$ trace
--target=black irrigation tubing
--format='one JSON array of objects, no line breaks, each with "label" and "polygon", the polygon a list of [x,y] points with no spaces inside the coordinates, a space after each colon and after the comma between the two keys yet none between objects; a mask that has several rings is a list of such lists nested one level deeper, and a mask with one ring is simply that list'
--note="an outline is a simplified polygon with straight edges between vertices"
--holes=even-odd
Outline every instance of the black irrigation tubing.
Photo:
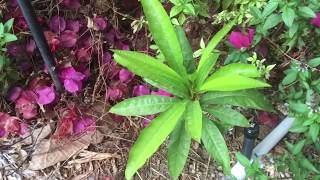
[{"label": "black irrigation tubing", "polygon": [[253,123],[251,126],[252,127],[246,128],[244,130],[244,138],[242,150],[242,154],[246,156],[249,159],[251,159],[252,153],[255,143],[255,139],[258,137],[259,133],[259,128],[260,130],[258,123],[254,122]]},{"label": "black irrigation tubing", "polygon": [[63,87],[58,76],[57,71],[55,68],[55,62],[52,54],[46,39],[43,32],[42,27],[38,24],[35,11],[34,10],[31,4],[30,0],[18,0],[18,3],[21,10],[25,19],[26,19],[27,23],[35,41],[39,50],[45,64],[47,65],[49,73],[51,77],[58,92],[62,92],[63,91]]}]

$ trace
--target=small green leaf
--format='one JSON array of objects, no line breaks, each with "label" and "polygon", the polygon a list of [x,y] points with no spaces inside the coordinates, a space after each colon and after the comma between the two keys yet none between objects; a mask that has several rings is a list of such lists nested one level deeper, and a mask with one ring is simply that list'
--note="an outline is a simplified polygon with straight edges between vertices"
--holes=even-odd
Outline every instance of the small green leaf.
[{"label": "small green leaf", "polygon": [[196,15],[194,6],[191,4],[189,3],[185,5],[183,11],[185,13],[190,15],[194,15],[195,16]]},{"label": "small green leaf", "polygon": [[294,10],[290,8],[286,8],[283,12],[282,14],[282,18],[285,24],[289,27],[291,27],[293,23],[295,18],[295,14]]},{"label": "small green leaf", "polygon": [[177,15],[182,12],[183,8],[182,6],[176,6],[172,7],[172,9],[170,11],[170,16],[171,18]]},{"label": "small green leaf", "polygon": [[300,153],[302,150],[305,144],[306,140],[305,139],[298,142],[298,143],[294,145],[292,150],[292,154],[296,155]]},{"label": "small green leaf", "polygon": [[205,117],[204,116],[203,123],[203,127],[202,138],[201,138],[204,145],[208,152],[216,161],[222,165],[224,170],[225,174],[230,174],[230,169],[231,171],[230,164],[230,158],[226,144],[224,138],[215,124],[210,120]]},{"label": "small green leaf", "polygon": [[170,142],[168,148],[168,167],[170,175],[174,180],[178,179],[186,163],[190,147],[191,142],[191,138],[187,132],[186,132],[184,124],[184,121],[181,120],[177,125],[172,133],[171,132],[170,138]]},{"label": "small green leaf", "polygon": [[260,77],[261,75],[261,74],[254,65],[248,64],[235,63],[231,64],[224,66],[211,75],[208,79],[209,80],[210,80],[221,77],[227,76],[238,75],[246,77]]},{"label": "small green leaf", "polygon": [[4,34],[4,27],[3,23],[0,23],[0,36]]},{"label": "small green leaf", "polygon": [[257,88],[270,87],[270,85],[264,82],[250,78],[245,77],[237,75],[231,75],[233,76],[228,76],[212,79],[205,82],[200,89],[200,91],[206,92],[207,91],[232,91],[248,89]]},{"label": "small green leaf", "polygon": [[110,112],[116,114],[124,116],[150,115],[165,111],[173,105],[176,101],[176,99],[164,96],[147,95],[145,96],[141,96],[128,99],[125,100],[117,104],[110,109]]},{"label": "small green leaf", "polygon": [[[212,67],[214,66],[217,59],[216,58],[215,59],[216,55],[212,55],[212,52],[224,37],[227,35],[234,25],[236,21],[236,20],[233,21],[223,26],[223,28],[214,35],[214,36],[209,42],[206,48],[202,51],[202,55],[197,69],[197,76],[201,76],[196,78],[199,80],[196,83],[196,87],[199,88],[202,84],[204,80],[201,80],[208,75]],[[210,65],[210,67],[207,66]]]},{"label": "small green leaf", "polygon": [[318,124],[314,124],[310,126],[309,133],[313,142],[316,142],[317,141],[320,129],[320,126]]},{"label": "small green leaf", "polygon": [[142,130],[138,138],[132,147],[129,153],[129,156],[125,172],[125,176],[128,180],[132,178],[136,171],[144,165],[148,158],[152,156],[157,150],[171,132],[172,132],[180,118],[181,118],[185,110],[186,106],[186,101],[181,101],[183,102],[179,102],[172,106],[172,108],[161,114],[151,122],[149,126]]},{"label": "small green leaf", "polygon": [[302,16],[306,18],[315,18],[316,16],[315,12],[309,7],[305,6],[301,6],[303,7],[299,7],[298,11],[301,15]]},{"label": "small green leaf", "polygon": [[320,65],[320,57],[316,57],[318,58],[311,59],[308,63],[308,65],[314,68]]},{"label": "small green leaf", "polygon": [[264,25],[263,26],[263,30],[267,31],[268,30],[276,26],[282,21],[282,17],[281,16],[276,14],[273,14],[269,16],[266,20]]},{"label": "small green leaf", "polygon": [[4,37],[3,38],[4,42],[9,43],[7,42],[12,42],[17,40],[17,37],[13,34],[8,33],[4,33]]},{"label": "small green leaf", "polygon": [[209,42],[207,46],[204,50],[201,57],[198,68],[198,72],[209,58],[210,59],[211,54],[212,52],[220,42],[229,32],[232,28],[236,22],[235,20],[223,26],[223,28],[217,32],[214,36]]},{"label": "small green leaf", "polygon": [[302,167],[306,168],[306,169],[314,172],[319,174],[320,173],[319,169],[318,171],[317,168],[306,158],[304,156],[300,162]]},{"label": "small green leaf", "polygon": [[270,14],[274,12],[277,8],[279,3],[275,1],[270,1],[266,6],[264,9],[263,13],[262,11],[262,16],[265,17],[269,16]]},{"label": "small green leaf", "polygon": [[235,0],[223,0],[222,2],[222,6],[223,10],[226,10],[229,6],[230,8],[230,6],[233,2]]},{"label": "small green leaf", "polygon": [[208,60],[209,61],[205,61],[206,65],[205,63],[202,68],[199,70],[197,72],[195,81],[196,89],[200,88],[200,87],[206,79],[208,77],[210,70],[211,70],[218,59],[220,55],[219,53],[212,53],[212,54]]},{"label": "small green leaf", "polygon": [[235,91],[217,92],[209,92],[205,94],[201,97],[200,101],[202,105],[229,105],[238,106],[246,108],[250,108],[267,111],[274,112],[274,109],[271,103],[267,100],[266,96],[262,94],[255,90],[245,90],[241,91]]},{"label": "small green leaf", "polygon": [[160,87],[178,96],[183,97],[188,96],[189,92],[188,88],[184,80],[174,71],[170,68],[164,64],[153,58],[152,57],[142,53],[127,51],[114,50],[114,60],[118,63],[127,68],[134,73],[145,78],[149,79],[154,82]]},{"label": "small green leaf", "polygon": [[186,73],[185,69],[183,65],[183,60],[182,51],[177,37],[169,17],[166,12],[159,0],[141,0],[142,7],[148,23],[150,31],[156,43],[161,51],[164,55],[170,67],[183,77],[186,77]]},{"label": "small green leaf", "polygon": [[202,128],[202,110],[199,101],[189,101],[189,102],[186,109],[185,116],[185,123],[186,129],[190,136],[194,139],[200,143]]},{"label": "small green leaf", "polygon": [[1,55],[0,56],[0,71],[2,71],[4,66],[5,66],[5,57]]},{"label": "small green leaf", "polygon": [[257,19],[261,19],[262,18],[262,14],[260,10],[256,7],[255,6],[251,6],[250,8],[250,12],[253,17]]},{"label": "small green leaf", "polygon": [[292,38],[297,32],[299,28],[299,24],[295,23],[289,28],[289,37]]},{"label": "small green leaf", "polygon": [[248,158],[241,153],[239,152],[237,152],[236,155],[237,160],[241,163],[240,164],[247,168],[250,168],[251,166],[251,164]]},{"label": "small green leaf", "polygon": [[188,73],[190,74],[194,72],[196,68],[195,61],[193,58],[193,54],[192,49],[185,33],[183,28],[180,26],[176,26],[175,29],[175,31],[177,35],[180,45],[181,46],[183,55],[184,63],[183,63]]},{"label": "small green leaf", "polygon": [[234,126],[245,127],[249,127],[250,125],[249,121],[240,113],[230,108],[221,106],[212,106],[205,108],[206,111],[217,118],[224,123],[229,124]]},{"label": "small green leaf", "polygon": [[4,25],[4,32],[10,32],[13,26],[14,20],[13,18],[9,19]]},{"label": "small green leaf", "polygon": [[298,75],[298,71],[291,71],[290,73],[286,75],[284,79],[283,79],[281,83],[284,85],[287,85],[292,83],[296,80]]}]

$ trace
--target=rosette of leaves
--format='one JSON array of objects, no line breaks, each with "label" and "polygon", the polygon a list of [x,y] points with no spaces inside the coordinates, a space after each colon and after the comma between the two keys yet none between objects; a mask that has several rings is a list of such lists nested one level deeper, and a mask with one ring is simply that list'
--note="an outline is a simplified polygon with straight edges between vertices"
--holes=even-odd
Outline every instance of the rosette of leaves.
[{"label": "rosette of leaves", "polygon": [[19,79],[19,75],[16,70],[12,67],[12,63],[9,58],[8,58],[6,53],[7,49],[5,47],[7,43],[12,42],[17,40],[17,37],[13,34],[11,32],[14,20],[12,19],[9,20],[3,24],[4,23],[0,23],[0,94],[6,94],[9,88],[10,84],[18,80]]},{"label": "rosette of leaves", "polygon": [[319,69],[317,69],[320,65],[320,57],[311,59],[307,62],[299,61],[292,61],[291,66],[288,70],[284,71],[286,75],[283,80],[279,87],[281,92],[282,99],[283,99],[288,103],[289,111],[290,115],[296,118],[294,126],[290,130],[291,132],[300,133],[304,133],[306,137],[310,139],[315,143],[319,143],[320,125],[320,80]]},{"label": "rosette of leaves", "polygon": [[[175,27],[171,24],[170,19],[162,5],[158,0],[141,0],[144,12],[149,24],[149,28],[154,40],[166,59],[165,64],[152,57],[142,53],[129,51],[113,50],[115,61],[143,78],[152,85],[172,93],[176,97],[169,97],[150,95],[136,97],[125,100],[112,107],[109,112],[124,116],[142,116],[160,113],[141,133],[131,149],[125,173],[126,179],[131,179],[138,169],[142,167],[145,163],[157,150],[169,135],[170,142],[168,152],[168,160],[169,172],[173,179],[177,179],[181,173],[188,157],[190,145],[192,139],[204,145],[208,152],[216,161],[222,165],[226,174],[230,174],[230,159],[225,140],[217,127],[217,122],[244,127],[250,126],[248,120],[240,113],[232,109],[229,105],[272,111],[272,107],[264,97],[264,96],[253,89],[258,88],[269,87],[268,83],[255,79],[261,76],[255,66],[247,64],[230,64],[210,73],[220,54],[214,50],[219,43],[233,27],[234,22],[225,25],[210,41],[204,50],[197,66],[193,57],[191,48],[182,27]],[[208,118],[209,113],[220,121],[213,121]]]}]

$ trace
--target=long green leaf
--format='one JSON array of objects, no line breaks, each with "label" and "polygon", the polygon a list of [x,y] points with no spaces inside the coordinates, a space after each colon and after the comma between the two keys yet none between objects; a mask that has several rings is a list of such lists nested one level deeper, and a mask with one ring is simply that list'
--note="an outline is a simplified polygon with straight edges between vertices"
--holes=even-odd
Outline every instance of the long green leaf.
[{"label": "long green leaf", "polygon": [[203,51],[199,64],[197,69],[198,71],[204,66],[202,65],[209,64],[205,62],[208,61],[209,61],[212,52],[220,42],[229,32],[234,25],[236,21],[235,20],[223,26],[223,28],[215,34],[213,38],[210,41],[207,46]]},{"label": "long green leaf", "polygon": [[175,104],[169,109],[165,112],[161,114],[150,123],[150,125],[143,130],[134,144],[131,149],[129,155],[128,162],[126,167],[125,174],[126,179],[131,179],[138,169],[143,166],[148,158],[152,156],[156,152],[160,145],[164,142],[168,135],[172,132],[180,118],[181,118],[185,110],[187,102],[183,101]]},{"label": "long green leaf", "polygon": [[186,109],[185,116],[185,123],[186,129],[190,136],[197,141],[200,142],[202,129],[202,110],[199,101],[189,101],[189,102]]},{"label": "long green leaf", "polygon": [[220,55],[219,53],[212,53],[208,61],[203,62],[205,63],[201,69],[197,72],[195,81],[196,89],[199,89],[208,76],[211,70],[218,59]]},{"label": "long green leaf", "polygon": [[128,99],[125,100],[117,104],[110,109],[110,112],[116,114],[124,116],[150,115],[165,111],[177,101],[176,99],[170,97],[162,96],[151,95],[147,95],[145,96],[141,96]]},{"label": "long green leaf", "polygon": [[240,91],[233,91],[217,92],[219,91],[213,92],[209,92],[203,95],[200,99],[201,104],[205,106],[208,105],[229,105],[238,106],[246,108],[250,108],[274,112],[274,109],[271,103],[267,100],[266,96],[262,94],[255,90],[244,90]]},{"label": "long green leaf", "polygon": [[250,78],[245,77],[237,75],[231,75],[233,76],[228,76],[212,79],[205,82],[200,89],[200,91],[233,91],[246,89],[259,88],[266,87],[270,87],[270,85],[261,81]]},{"label": "long green leaf", "polygon": [[246,77],[260,77],[261,75],[261,74],[254,65],[248,64],[235,63],[231,64],[224,66],[211,75],[208,79],[209,80],[216,78],[227,76],[236,75],[238,75]]},{"label": "long green leaf", "polygon": [[187,74],[183,65],[183,60],[182,51],[177,37],[168,15],[159,0],[141,0],[141,2],[145,16],[148,21],[149,28],[152,35],[156,43],[165,57],[170,67],[174,69],[177,72],[184,77]]},{"label": "long green leaf", "polygon": [[134,73],[145,78],[149,79],[158,84],[162,88],[170,92],[175,95],[182,97],[186,97],[189,94],[187,85],[177,73],[167,66],[148,55],[141,53],[129,51],[114,50],[114,58],[116,62],[127,68]]},{"label": "long green leaf", "polygon": [[202,141],[209,154],[218,162],[222,165],[224,170],[225,174],[230,174],[230,169],[231,171],[230,164],[230,158],[224,137],[221,134],[219,130],[214,123],[210,120],[206,118],[203,119],[203,124]]},{"label": "long green leaf", "polygon": [[186,131],[184,125],[184,121],[180,121],[177,125],[175,129],[170,136],[170,141],[168,149],[168,164],[169,172],[172,178],[174,179],[178,179],[186,163],[189,151],[191,142],[191,138],[187,132]]},{"label": "long green leaf", "polygon": [[206,111],[220,120],[221,122],[235,126],[245,127],[249,127],[250,125],[248,120],[240,113],[230,108],[221,106],[212,106],[208,107],[204,110]]},{"label": "long green leaf", "polygon": [[195,61],[193,58],[193,52],[189,42],[183,28],[180,26],[176,26],[175,29],[175,31],[177,35],[180,45],[182,49],[183,59],[184,60],[183,63],[188,73],[190,74],[194,72],[196,68]]},{"label": "long green leaf", "polygon": [[4,32],[10,32],[13,26],[14,22],[14,18],[12,18],[8,20],[4,25]]}]

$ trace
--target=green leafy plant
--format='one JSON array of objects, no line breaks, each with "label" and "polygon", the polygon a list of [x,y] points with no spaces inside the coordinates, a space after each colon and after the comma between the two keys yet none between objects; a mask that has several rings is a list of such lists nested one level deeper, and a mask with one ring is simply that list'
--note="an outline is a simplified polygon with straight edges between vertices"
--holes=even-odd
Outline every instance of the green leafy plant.
[{"label": "green leafy plant", "polygon": [[319,1],[314,0],[306,1],[290,1],[270,0],[263,8],[255,6],[250,7],[250,13],[253,18],[250,18],[249,25],[255,25],[257,34],[255,38],[255,43],[258,43],[263,37],[267,37],[272,31],[272,29],[276,27],[282,23],[286,30],[279,37],[286,40],[283,45],[289,52],[295,46],[302,47],[305,45],[305,41],[310,35],[309,30],[311,26],[310,23],[310,19],[316,17],[316,11],[319,10]]},{"label": "green leafy plant", "polygon": [[320,125],[320,106],[319,108],[320,98],[319,96],[320,92],[320,80],[319,71],[317,68],[320,64],[320,58],[314,58],[307,62],[301,61],[292,61],[291,66],[288,70],[284,71],[286,75],[279,87],[281,92],[281,97],[288,103],[289,111],[290,115],[296,118],[294,126],[291,128],[291,132],[303,133],[315,143],[319,141]]},{"label": "green leafy plant", "polygon": [[236,157],[238,161],[239,161],[241,165],[245,167],[246,177],[246,178],[250,178],[254,180],[266,180],[268,179],[265,173],[261,167],[260,163],[260,159],[258,158],[257,158],[252,162],[250,162],[250,160],[242,154],[238,152],[237,154],[236,152]]},{"label": "green leafy plant", "polygon": [[183,25],[187,18],[186,17],[187,15],[196,16],[200,15],[201,16],[207,17],[209,16],[208,11],[208,4],[209,4],[208,0],[169,0],[173,5],[173,6],[170,11],[170,18],[172,18],[172,23],[175,25]]},{"label": "green leafy plant", "polygon": [[9,84],[19,79],[19,75],[18,74],[14,68],[12,68],[10,59],[7,57],[6,53],[6,49],[5,47],[7,43],[18,40],[17,39],[17,37],[13,34],[11,32],[14,20],[10,19],[5,23],[0,23],[0,88],[0,94],[6,94],[9,88]]},{"label": "green leafy plant", "polygon": [[[196,65],[190,45],[182,28],[173,26],[161,3],[157,0],[140,0],[155,42],[165,58],[165,64],[152,57],[142,53],[129,51],[114,50],[114,58],[116,62],[127,68],[134,73],[142,77],[149,83],[157,88],[161,88],[171,93],[176,97],[166,97],[151,95],[137,97],[125,100],[112,107],[110,113],[126,116],[150,115],[160,113],[140,134],[130,151],[125,173],[126,179],[131,179],[138,169],[144,165],[148,158],[152,156],[169,135],[170,142],[168,153],[168,163],[170,175],[177,180],[187,160],[191,139],[203,144],[211,156],[222,165],[226,174],[230,174],[230,159],[227,147],[222,134],[217,127],[216,122],[245,127],[249,126],[248,120],[240,113],[232,109],[229,105],[272,111],[272,106],[255,88],[269,87],[268,83],[255,79],[260,77],[260,73],[255,66],[247,64],[231,64],[223,67],[211,73],[212,69],[217,61],[220,53],[214,50],[219,43],[228,33],[236,22],[233,21],[227,24],[213,37],[203,51],[198,65]],[[209,119],[215,116],[215,121]]]},{"label": "green leafy plant", "polygon": [[313,162],[303,155],[303,150],[307,142],[306,140],[302,140],[294,144],[292,144],[288,142],[286,142],[287,147],[288,151],[287,151],[280,157],[276,158],[277,164],[277,171],[284,172],[288,171],[289,169],[293,176],[293,180],[308,179],[313,179],[315,180],[320,178],[320,172],[314,164]]}]

